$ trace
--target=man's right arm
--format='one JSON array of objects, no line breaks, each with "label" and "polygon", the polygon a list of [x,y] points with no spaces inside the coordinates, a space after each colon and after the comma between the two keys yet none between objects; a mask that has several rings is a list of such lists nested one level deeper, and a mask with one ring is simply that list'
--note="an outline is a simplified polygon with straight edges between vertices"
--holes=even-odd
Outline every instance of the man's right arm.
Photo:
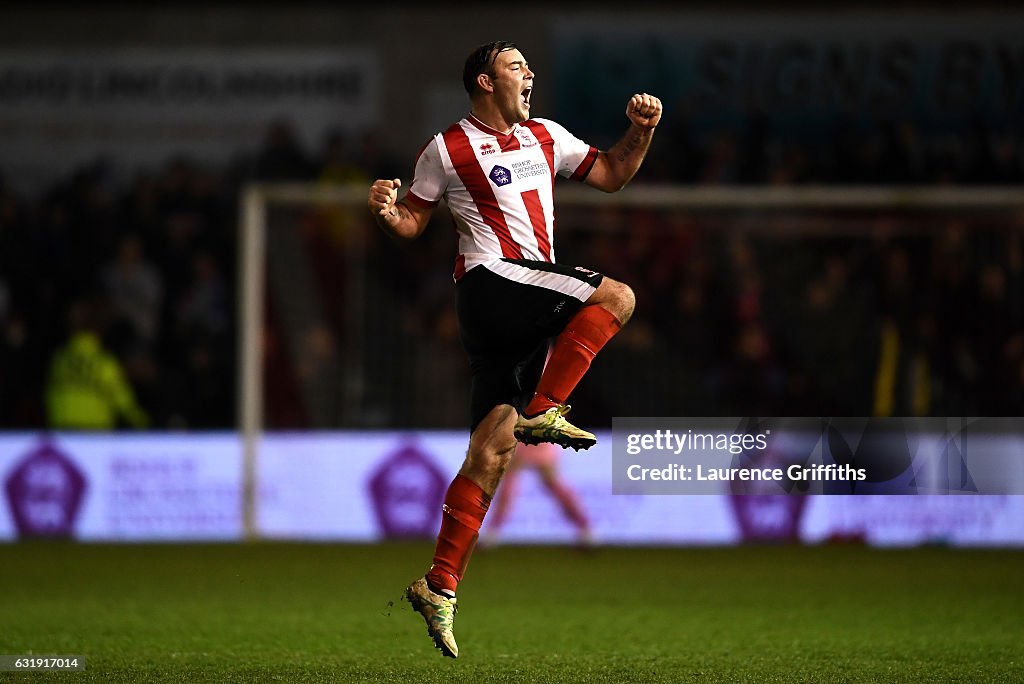
[{"label": "man's right arm", "polygon": [[432,212],[432,208],[424,208],[405,201],[398,201],[397,192],[402,182],[398,179],[378,179],[370,187],[368,198],[368,208],[381,228],[386,232],[396,237],[410,240],[419,236],[426,227]]}]

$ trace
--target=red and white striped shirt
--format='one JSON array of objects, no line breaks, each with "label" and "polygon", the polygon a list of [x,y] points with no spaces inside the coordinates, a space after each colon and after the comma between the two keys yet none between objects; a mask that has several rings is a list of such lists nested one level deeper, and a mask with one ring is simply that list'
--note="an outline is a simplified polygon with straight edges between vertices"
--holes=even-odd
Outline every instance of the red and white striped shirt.
[{"label": "red and white striped shirt", "polygon": [[454,274],[457,281],[471,268],[503,257],[554,262],[554,223],[553,186],[556,174],[582,181],[595,163],[598,150],[575,137],[559,124],[546,119],[531,119],[515,125],[508,134],[496,131],[470,115],[433,137],[420,153],[416,163],[415,177],[404,200],[421,207],[433,209],[443,197],[453,214],[459,237],[459,251]]}]

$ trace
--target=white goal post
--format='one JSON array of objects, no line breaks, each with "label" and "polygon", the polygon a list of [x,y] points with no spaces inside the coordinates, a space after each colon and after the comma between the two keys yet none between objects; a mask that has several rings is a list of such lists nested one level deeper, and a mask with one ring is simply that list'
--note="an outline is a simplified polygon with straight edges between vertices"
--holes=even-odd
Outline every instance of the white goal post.
[{"label": "white goal post", "polygon": [[[1024,210],[1024,187],[830,187],[812,186],[776,187],[632,186],[619,193],[609,195],[578,185],[561,184],[555,188],[559,206],[610,207],[692,210],[741,210],[758,211],[843,209],[858,210],[969,209]],[[257,512],[257,462],[263,423],[263,381],[261,361],[261,340],[264,323],[263,307],[266,274],[268,209],[272,207],[333,206],[365,207],[367,188],[297,183],[263,183],[246,186],[240,195],[237,297],[238,334],[237,345],[237,417],[243,451],[243,520],[246,537],[252,539],[258,537]]]}]

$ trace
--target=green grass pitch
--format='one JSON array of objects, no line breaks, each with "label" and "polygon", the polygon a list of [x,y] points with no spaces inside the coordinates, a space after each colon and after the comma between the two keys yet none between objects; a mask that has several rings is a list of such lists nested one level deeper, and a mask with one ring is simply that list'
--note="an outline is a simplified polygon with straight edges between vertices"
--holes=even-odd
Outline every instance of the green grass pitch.
[{"label": "green grass pitch", "polygon": [[0,546],[0,654],[81,654],[87,658],[87,672],[0,674],[12,681],[139,682],[583,682],[1024,682],[1024,552],[942,549],[885,550],[845,547],[797,548],[602,548],[586,554],[560,547],[503,547],[476,554],[461,589],[456,630],[462,656],[456,661],[442,658],[427,637],[422,620],[398,599],[404,586],[427,567],[433,546],[427,543],[356,545],[262,543],[247,545],[106,545],[29,543]]}]

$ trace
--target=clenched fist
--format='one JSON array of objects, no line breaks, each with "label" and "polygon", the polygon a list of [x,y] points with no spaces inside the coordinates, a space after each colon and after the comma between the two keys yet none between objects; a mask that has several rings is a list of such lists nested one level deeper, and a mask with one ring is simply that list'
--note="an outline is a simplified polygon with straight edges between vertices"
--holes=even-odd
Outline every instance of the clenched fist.
[{"label": "clenched fist", "polygon": [[626,114],[632,123],[642,128],[649,129],[655,128],[660,121],[662,114],[662,104],[659,98],[645,93],[632,95],[626,109]]},{"label": "clenched fist", "polygon": [[368,207],[371,213],[382,215],[388,214],[397,202],[397,191],[401,184],[400,179],[390,179],[392,180],[378,179],[372,184],[369,191],[368,200]]}]

